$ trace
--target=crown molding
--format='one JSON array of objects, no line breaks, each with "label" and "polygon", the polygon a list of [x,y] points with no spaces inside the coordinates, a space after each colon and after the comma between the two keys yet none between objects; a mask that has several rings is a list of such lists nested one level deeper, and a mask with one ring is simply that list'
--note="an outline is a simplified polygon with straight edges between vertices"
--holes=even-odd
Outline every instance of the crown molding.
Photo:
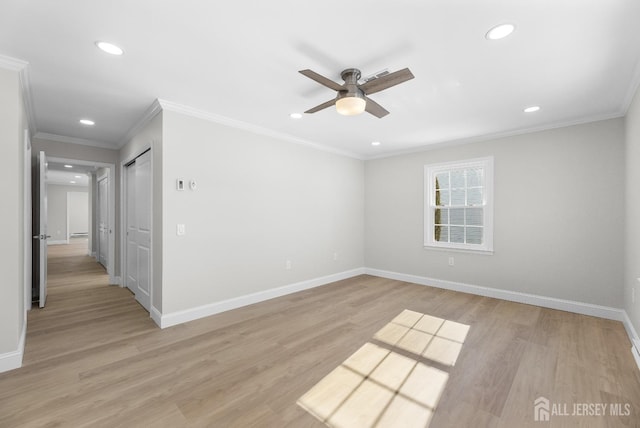
[{"label": "crown molding", "polygon": [[158,98],[158,102],[163,110],[171,111],[193,117],[243,130],[257,134],[306,146],[318,150],[352,158],[363,160],[363,156],[347,151],[341,150],[318,143],[298,138],[288,134],[279,132],[266,128],[216,114]]},{"label": "crown molding", "polygon": [[63,136],[54,134],[39,132],[34,135],[33,138],[43,140],[65,143],[75,144],[89,146],[106,149],[113,150],[118,150],[118,148],[111,144],[104,142],[97,141],[73,137]]},{"label": "crown molding", "polygon": [[30,77],[30,68],[28,63],[24,68],[20,70],[19,74],[19,78],[20,84],[22,91],[24,108],[26,113],[28,126],[30,134],[33,135],[37,133],[36,122],[37,124],[36,118],[32,94],[31,88]]},{"label": "crown molding", "polygon": [[29,71],[30,67],[28,62],[16,58],[0,55],[0,68],[2,68],[18,72],[19,82],[21,88],[24,106],[26,114],[30,134],[34,135],[36,131],[36,120],[32,97]]},{"label": "crown molding", "polygon": [[0,67],[5,69],[18,72],[22,70],[28,66],[28,62],[18,59],[12,57],[6,56],[0,54]]},{"label": "crown molding", "polygon": [[495,133],[453,140],[445,140],[421,145],[411,149],[402,150],[379,154],[375,156],[365,157],[364,160],[373,160],[406,155],[419,153],[461,145],[490,141],[504,138],[517,136],[563,128],[619,118],[624,117],[625,113],[621,111],[617,112],[591,116],[574,120],[557,122],[529,128]]},{"label": "crown molding", "polygon": [[122,139],[118,145],[118,148],[121,148],[134,138],[133,137],[137,134],[158,114],[162,111],[162,107],[159,99],[155,99],[152,103],[143,114],[139,121],[130,128]]},{"label": "crown molding", "polygon": [[621,111],[623,115],[626,115],[636,94],[640,87],[640,60],[635,64],[634,72],[625,97],[622,102]]}]

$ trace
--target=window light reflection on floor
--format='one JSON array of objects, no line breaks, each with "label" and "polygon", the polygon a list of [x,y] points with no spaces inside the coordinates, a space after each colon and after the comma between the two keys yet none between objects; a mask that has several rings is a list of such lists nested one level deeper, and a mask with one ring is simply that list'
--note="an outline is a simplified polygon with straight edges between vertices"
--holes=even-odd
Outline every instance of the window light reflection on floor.
[{"label": "window light reflection on floor", "polygon": [[373,339],[381,344],[367,342],[352,355],[298,400],[300,406],[332,428],[369,427],[428,427],[429,423],[448,380],[449,374],[445,371],[429,365],[429,360],[448,367],[455,364],[469,329],[467,325],[411,311],[405,310],[375,334]]}]

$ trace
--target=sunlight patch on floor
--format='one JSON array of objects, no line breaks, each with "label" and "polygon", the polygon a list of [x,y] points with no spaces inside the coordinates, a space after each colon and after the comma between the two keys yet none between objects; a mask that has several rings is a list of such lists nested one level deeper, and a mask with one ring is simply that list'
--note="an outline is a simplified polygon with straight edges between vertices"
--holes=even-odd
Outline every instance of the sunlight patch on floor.
[{"label": "sunlight patch on floor", "polygon": [[374,339],[382,344],[366,343],[298,400],[297,404],[330,427],[334,428],[403,427],[428,427],[449,377],[447,372],[430,365],[430,361],[449,367],[455,364],[469,329],[467,325],[411,311],[406,309],[375,334]]}]

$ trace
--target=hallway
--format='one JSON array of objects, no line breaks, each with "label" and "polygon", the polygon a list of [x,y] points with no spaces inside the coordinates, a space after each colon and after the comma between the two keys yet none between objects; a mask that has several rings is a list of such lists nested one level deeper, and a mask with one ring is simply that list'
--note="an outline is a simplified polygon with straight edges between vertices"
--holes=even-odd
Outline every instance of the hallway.
[{"label": "hallway", "polygon": [[123,335],[134,334],[133,326],[153,329],[154,325],[149,316],[136,302],[129,290],[115,286],[108,286],[109,278],[103,267],[87,254],[87,238],[74,238],[69,245],[54,245],[48,247],[48,295],[46,307],[42,309],[35,308],[28,313],[27,335],[23,367],[56,359],[70,353],[105,345],[116,340],[123,340]]}]

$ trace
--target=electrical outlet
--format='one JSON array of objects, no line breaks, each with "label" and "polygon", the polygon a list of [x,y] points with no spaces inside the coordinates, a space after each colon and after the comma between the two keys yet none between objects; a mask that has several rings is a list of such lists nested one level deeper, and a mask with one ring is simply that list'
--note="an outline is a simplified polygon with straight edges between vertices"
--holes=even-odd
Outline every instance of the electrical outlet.
[{"label": "electrical outlet", "polygon": [[292,261],[290,260],[286,260],[285,267],[286,270],[291,270],[292,268]]},{"label": "electrical outlet", "polygon": [[451,255],[448,259],[448,265],[450,266],[454,266],[455,264],[454,257],[452,256]]},{"label": "electrical outlet", "polygon": [[182,236],[186,234],[186,228],[185,224],[177,224],[177,226],[176,231],[178,236]]}]

